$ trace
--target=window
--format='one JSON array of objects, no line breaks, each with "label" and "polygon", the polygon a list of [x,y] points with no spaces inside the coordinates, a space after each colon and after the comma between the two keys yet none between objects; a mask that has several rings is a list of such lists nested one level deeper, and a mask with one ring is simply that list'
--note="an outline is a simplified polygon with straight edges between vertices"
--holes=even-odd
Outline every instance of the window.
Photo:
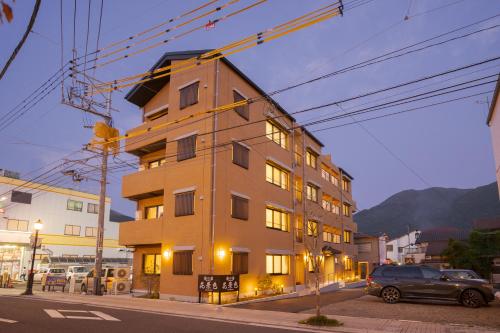
[{"label": "window", "polygon": [[231,216],[234,218],[244,220],[248,220],[249,212],[248,205],[249,207],[249,200],[235,195],[232,195],[231,200]]},{"label": "window", "polygon": [[69,199],[67,201],[67,210],[77,211],[81,212],[82,211],[83,203],[82,201],[77,201]]},{"label": "window", "polygon": [[343,203],[343,215],[347,217],[349,217],[351,214],[350,210],[351,206],[349,204],[345,203]]},{"label": "window", "polygon": [[386,251],[388,252],[392,252],[393,250],[393,245],[391,244],[387,244],[386,247]]},{"label": "window", "polygon": [[86,227],[85,230],[85,236],[88,237],[96,237],[97,235],[97,228],[95,227]]},{"label": "window", "polygon": [[318,223],[315,221],[309,220],[307,223],[307,235],[310,236],[314,237],[318,237]]},{"label": "window", "polygon": [[330,181],[330,176],[329,172],[322,168],[321,170],[321,174],[322,178],[326,180],[326,181]]},{"label": "window", "polygon": [[27,232],[28,230],[29,222],[25,220],[23,220],[9,219],[7,222],[7,230],[12,231],[22,231]]},{"label": "window", "polygon": [[344,243],[351,243],[352,239],[352,231],[346,230],[345,229],[343,233]]},{"label": "window", "polygon": [[[234,111],[239,115],[246,120],[249,120],[249,105],[247,104],[240,106],[234,108]],[[234,102],[237,102],[246,100],[247,99],[237,92],[238,91],[233,90],[233,96]]]},{"label": "window", "polygon": [[344,178],[342,180],[342,189],[347,192],[350,192],[350,181],[348,179]]},{"label": "window", "polygon": [[98,204],[88,203],[87,210],[88,213],[97,214],[98,214],[99,209],[99,205]]},{"label": "window", "polygon": [[173,253],[173,274],[176,275],[191,275],[193,274],[192,269],[192,251],[178,251]]},{"label": "window", "polygon": [[180,109],[183,109],[190,106],[198,103],[199,87],[199,81],[180,89]]},{"label": "window", "polygon": [[[420,267],[420,269],[423,275],[424,279],[440,279],[440,277],[444,274],[440,271],[429,267]],[[477,277],[472,276],[470,277],[465,277],[468,279],[476,279]],[[449,274],[449,272],[445,273],[448,274]]]},{"label": "window", "polygon": [[84,255],[81,257],[91,259],[95,259],[95,255]]},{"label": "window", "polygon": [[244,252],[237,253],[233,252],[232,257],[232,274],[247,274],[248,272],[248,253]]},{"label": "window", "polygon": [[307,184],[306,189],[306,193],[307,199],[314,202],[318,202],[318,187],[315,186],[311,184]]},{"label": "window", "polygon": [[289,173],[273,164],[267,163],[266,166],[266,181],[273,184],[278,186],[286,190],[288,190],[289,186]]},{"label": "window", "polygon": [[338,186],[338,176],[336,175],[331,175],[330,180],[333,185]]},{"label": "window", "polygon": [[144,117],[149,120],[151,121],[162,117],[168,114],[168,106],[162,108],[150,111],[144,114]]},{"label": "window", "polygon": [[[65,258],[78,258],[79,256],[75,254],[62,254],[62,257]],[[61,272],[54,271],[57,269],[51,269],[51,273],[64,273],[64,270]]]},{"label": "window", "polygon": [[351,271],[353,268],[353,262],[352,258],[348,257],[346,257],[344,261],[344,269],[347,271]]},{"label": "window", "polygon": [[341,242],[341,237],[339,233],[337,234],[338,233],[334,233],[333,236],[333,243],[338,244],[342,243]]},{"label": "window", "polygon": [[289,256],[287,255],[266,255],[266,273],[268,274],[279,275],[284,275],[289,274]]},{"label": "window", "polygon": [[31,204],[32,198],[32,193],[23,192],[19,191],[12,191],[11,194],[11,202],[26,204]]},{"label": "window", "polygon": [[327,231],[323,231],[323,241],[326,242],[333,242],[333,233]]},{"label": "window", "polygon": [[193,191],[188,192],[175,194],[175,215],[176,217],[181,216],[194,215],[194,191]]},{"label": "window", "polygon": [[64,234],[66,235],[79,236],[80,234],[80,226],[72,225],[65,225]]},{"label": "window", "polygon": [[336,202],[332,203],[332,212],[338,215],[340,214],[340,207],[335,203]]},{"label": "window", "polygon": [[300,178],[296,178],[295,181],[295,196],[298,203],[301,203],[302,201],[302,182]]},{"label": "window", "polygon": [[196,140],[197,136],[196,134],[180,139],[177,140],[177,161],[182,161],[188,159],[190,159],[196,157]]},{"label": "window", "polygon": [[267,207],[266,210],[266,227],[268,228],[280,230],[285,231],[289,231],[289,221],[290,215],[286,212],[273,208]]},{"label": "window", "polygon": [[398,247],[398,253],[403,253],[404,248],[402,247]]},{"label": "window", "polygon": [[296,219],[296,231],[295,229],[296,235],[296,241],[300,243],[303,242],[303,232],[304,232],[303,228],[304,228],[303,224],[303,220],[302,216],[297,216]]},{"label": "window", "polygon": [[306,165],[307,165],[315,169],[316,169],[317,165],[317,159],[318,155],[310,150],[306,150]]},{"label": "window", "polygon": [[327,211],[331,212],[332,210],[332,203],[326,199],[323,198],[322,201],[322,208]]},{"label": "window", "polygon": [[372,244],[370,243],[361,243],[357,244],[358,249],[358,253],[370,253],[372,250]]},{"label": "window", "polygon": [[158,205],[154,206],[151,206],[145,207],[145,219],[155,219],[160,218],[163,216],[164,210],[164,206],[162,205]]},{"label": "window", "polygon": [[270,121],[266,121],[266,137],[272,140],[286,150],[288,146],[287,139],[288,135],[285,130],[280,127],[274,123]]},{"label": "window", "polygon": [[232,147],[232,159],[233,163],[247,169],[249,168],[249,148],[246,147],[236,142],[233,142]]},{"label": "window", "polygon": [[159,275],[161,270],[161,254],[144,254],[143,257],[143,273],[147,275]]},{"label": "window", "polygon": [[160,158],[162,159],[153,160],[155,161],[150,161],[148,164],[148,169],[153,169],[162,166],[166,163],[166,159],[164,158]]}]

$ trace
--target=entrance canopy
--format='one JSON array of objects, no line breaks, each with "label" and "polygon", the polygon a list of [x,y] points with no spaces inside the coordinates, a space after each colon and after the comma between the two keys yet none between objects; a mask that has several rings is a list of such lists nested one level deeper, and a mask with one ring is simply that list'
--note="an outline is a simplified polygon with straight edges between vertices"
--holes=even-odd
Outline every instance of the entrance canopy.
[{"label": "entrance canopy", "polygon": [[338,250],[331,247],[332,246],[325,245],[327,246],[323,246],[322,251],[325,256],[329,256],[337,254],[341,254],[342,252]]}]

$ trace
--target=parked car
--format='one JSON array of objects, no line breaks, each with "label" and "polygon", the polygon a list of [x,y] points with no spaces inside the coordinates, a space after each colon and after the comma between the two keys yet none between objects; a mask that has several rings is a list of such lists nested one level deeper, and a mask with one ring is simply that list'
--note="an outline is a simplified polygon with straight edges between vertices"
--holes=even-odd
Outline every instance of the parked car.
[{"label": "parked car", "polygon": [[482,279],[476,272],[472,270],[462,269],[442,269],[441,272],[446,275],[452,278],[460,279],[464,279],[475,280],[480,281],[484,283],[489,283],[489,281],[485,279]]},{"label": "parked car", "polygon": [[34,274],[34,282],[38,282],[41,283],[43,279],[47,276],[66,276],[65,269],[63,268],[41,268],[39,271]]},{"label": "parked car", "polygon": [[[101,282],[100,280],[101,286],[100,285],[102,295],[112,288],[112,284],[114,280],[114,272],[115,268],[102,268],[101,273]],[[85,293],[93,290],[94,286],[94,279],[96,275],[95,272],[95,268],[88,272],[86,276],[83,280],[81,286],[81,291]]]},{"label": "parked car", "polygon": [[69,266],[66,274],[66,278],[68,282],[68,283],[72,280],[70,279],[75,279],[76,283],[81,283],[83,280],[87,275],[89,271],[88,267],[82,266]]},{"label": "parked car", "polygon": [[37,283],[40,283],[43,275],[47,273],[49,269],[50,268],[43,267],[34,273],[33,277],[33,281]]},{"label": "parked car", "polygon": [[436,300],[457,301],[465,306],[475,308],[494,300],[494,294],[492,285],[476,280],[471,280],[459,279],[451,277],[434,268],[423,266],[404,265],[402,266],[385,265],[375,268],[368,278],[367,283],[366,292],[371,295],[380,297],[387,303],[391,304],[396,303],[402,299],[429,299]]}]

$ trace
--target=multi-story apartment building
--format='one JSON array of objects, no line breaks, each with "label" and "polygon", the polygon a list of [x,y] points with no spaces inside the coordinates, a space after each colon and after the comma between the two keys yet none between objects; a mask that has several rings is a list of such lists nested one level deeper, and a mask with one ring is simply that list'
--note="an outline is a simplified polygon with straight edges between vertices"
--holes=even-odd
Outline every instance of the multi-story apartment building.
[{"label": "multi-story apartment building", "polygon": [[[53,261],[60,265],[83,262],[90,264],[95,259],[98,203],[98,196],[93,194],[19,179],[18,173],[2,170],[3,176],[0,176],[0,272],[7,271],[14,278],[19,277],[24,267],[28,267],[31,261],[32,249],[30,239],[34,232],[33,225],[39,218],[42,222],[43,228],[40,232],[41,248],[37,250],[36,261],[36,268],[41,264],[49,264]],[[118,245],[118,223],[110,221],[110,198],[106,199],[104,243],[103,255],[107,259],[113,258],[112,262],[126,261],[127,253],[126,249]]]},{"label": "multi-story apartment building", "polygon": [[487,125],[490,127],[492,139],[493,151],[495,162],[496,177],[497,181],[499,196],[500,198],[500,93],[500,76],[499,76],[493,96],[489,111],[487,118]]},{"label": "multi-story apartment building", "polygon": [[[222,112],[205,114],[158,130],[152,129],[138,136],[132,134],[126,141],[126,151],[139,157],[140,170],[123,178],[122,196],[137,202],[136,220],[120,224],[120,244],[134,248],[134,289],[142,289],[145,276],[157,275],[161,297],[192,301],[198,301],[198,274],[240,274],[240,294],[254,294],[263,278],[270,275],[275,286],[280,286],[285,291],[297,290],[312,281],[307,249],[311,250],[313,238],[318,240],[313,248],[323,253],[321,267],[322,283],[355,276],[356,249],[353,237],[358,228],[351,217],[356,206],[352,196],[351,176],[333,163],[330,156],[322,154],[323,144],[303,127],[289,114],[228,60],[222,58],[179,73],[137,85],[126,96],[127,100],[141,108],[143,123],[127,133],[133,133],[244,99],[253,98],[259,101]],[[206,51],[167,52],[153,67],[158,68],[198,56]]]}]

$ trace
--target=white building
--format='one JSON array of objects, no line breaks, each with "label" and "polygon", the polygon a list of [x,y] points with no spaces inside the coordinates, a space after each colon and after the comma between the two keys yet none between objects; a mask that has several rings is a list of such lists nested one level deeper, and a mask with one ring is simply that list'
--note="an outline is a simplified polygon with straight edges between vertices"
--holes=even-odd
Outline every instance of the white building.
[{"label": "white building", "polygon": [[386,259],[387,259],[394,263],[398,263],[405,264],[405,258],[411,258],[418,252],[418,248],[415,244],[420,234],[420,231],[414,230],[399,237],[386,241]]},{"label": "white building", "polygon": [[[52,263],[81,262],[93,264],[95,257],[98,214],[98,196],[93,194],[31,182],[19,179],[15,173],[4,173],[0,178],[0,272],[7,270],[13,278],[18,277],[24,266],[29,268],[32,251],[30,243],[30,238],[34,233],[33,223],[40,218],[43,224],[43,228],[38,235],[41,240],[41,249],[37,249],[36,265]],[[118,245],[118,223],[110,221],[110,199],[106,197],[104,241],[103,257],[109,261],[120,262],[125,261],[129,255],[127,251]]]}]

